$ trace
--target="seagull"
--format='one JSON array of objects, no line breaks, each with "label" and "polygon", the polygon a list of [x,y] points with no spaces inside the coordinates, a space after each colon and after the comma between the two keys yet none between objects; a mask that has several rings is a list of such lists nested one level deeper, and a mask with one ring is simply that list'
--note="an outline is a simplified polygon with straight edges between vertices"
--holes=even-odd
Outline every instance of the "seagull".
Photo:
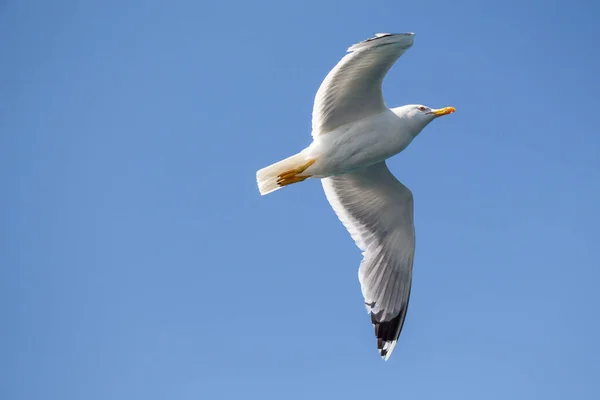
[{"label": "seagull", "polygon": [[328,202],[363,254],[358,275],[365,304],[373,325],[379,354],[384,360],[388,360],[395,347],[405,320],[410,296],[415,245],[415,236],[412,192],[391,174],[386,164],[387,159],[403,151],[422,130],[436,118],[456,112],[454,106],[435,109],[422,105],[414,104],[389,109],[385,104],[382,93],[382,81],[391,67],[414,42],[414,33],[380,33],[348,48],[347,53],[328,74],[316,93],[312,116],[312,142],[308,147],[296,154],[257,171],[256,178],[260,194],[265,195],[287,186],[311,178],[320,179]]}]

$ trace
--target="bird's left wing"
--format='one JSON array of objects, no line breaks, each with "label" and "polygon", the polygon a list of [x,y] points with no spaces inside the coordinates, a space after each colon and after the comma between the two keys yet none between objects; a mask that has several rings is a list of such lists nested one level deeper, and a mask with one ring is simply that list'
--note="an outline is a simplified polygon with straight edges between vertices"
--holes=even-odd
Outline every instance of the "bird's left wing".
[{"label": "bird's left wing", "polygon": [[386,109],[382,93],[382,82],[389,69],[404,52],[413,45],[414,33],[392,34],[384,33],[356,44],[348,49],[349,54],[343,57],[325,78],[316,94],[313,108],[312,125],[312,136],[325,134],[345,124],[382,112]]},{"label": "bird's left wing", "polygon": [[359,270],[359,278],[363,295],[374,326],[379,352],[384,359],[388,359],[392,352],[399,336],[406,316],[410,293],[415,242],[415,235],[413,219],[413,197],[411,191],[395,178],[386,166],[385,161],[351,173],[322,179],[326,196],[332,207],[363,253],[363,257]]}]

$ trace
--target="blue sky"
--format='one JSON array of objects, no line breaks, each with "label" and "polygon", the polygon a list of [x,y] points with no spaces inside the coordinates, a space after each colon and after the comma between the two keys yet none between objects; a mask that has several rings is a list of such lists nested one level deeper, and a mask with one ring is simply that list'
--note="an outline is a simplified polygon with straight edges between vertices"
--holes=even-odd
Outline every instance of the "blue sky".
[{"label": "blue sky", "polygon": [[[371,396],[408,399],[596,399],[600,397],[599,292],[600,125],[598,121],[600,4],[590,1],[355,1],[202,1],[7,1],[0,4],[0,180],[0,310],[3,322],[0,345],[0,397],[7,400],[184,399],[363,399]],[[360,253],[326,202],[319,181],[309,181],[261,198],[255,184],[255,171],[310,144],[310,116],[314,95],[324,76],[344,54],[348,46],[377,32],[416,32],[415,44],[389,72],[383,91],[390,107],[410,103],[457,107],[457,113],[430,124],[405,152],[389,161],[390,169],[414,192],[417,245],[412,294],[406,324],[392,359],[384,364],[377,355],[372,328],[362,302],[357,276]]]}]

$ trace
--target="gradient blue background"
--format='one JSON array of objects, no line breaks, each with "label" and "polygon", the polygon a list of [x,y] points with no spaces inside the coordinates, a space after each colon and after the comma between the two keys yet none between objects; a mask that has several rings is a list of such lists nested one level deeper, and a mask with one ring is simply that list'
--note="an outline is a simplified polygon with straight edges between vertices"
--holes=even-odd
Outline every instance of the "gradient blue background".
[{"label": "gradient blue background", "polygon": [[[592,1],[311,1],[106,1],[98,2],[6,0],[0,3],[0,193],[0,308],[0,398],[7,400],[184,399],[600,399],[599,291],[600,124],[598,120],[600,4]],[[434,107],[454,105],[458,112],[431,124],[405,152],[389,161],[390,168],[414,193],[416,203],[417,247],[411,303],[403,334],[391,360],[385,363],[377,356],[372,328],[362,303],[357,276],[360,253],[329,207],[318,181],[310,181],[261,198],[255,185],[255,171],[309,145],[311,104],[320,82],[351,44],[385,31],[416,31],[415,45],[392,69],[383,86],[389,106],[420,102]]]}]

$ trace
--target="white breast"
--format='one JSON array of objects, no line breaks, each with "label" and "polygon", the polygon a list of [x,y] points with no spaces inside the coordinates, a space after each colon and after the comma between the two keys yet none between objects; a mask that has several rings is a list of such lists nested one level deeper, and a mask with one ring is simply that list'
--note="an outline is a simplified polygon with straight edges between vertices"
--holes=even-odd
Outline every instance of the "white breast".
[{"label": "white breast", "polygon": [[380,162],[400,152],[412,141],[413,137],[404,125],[403,120],[397,117],[391,110],[388,109],[382,113],[348,124],[344,125],[325,135],[316,136],[312,144],[305,150],[311,158],[315,158],[317,162],[306,171],[313,176],[319,178],[345,173]]}]

